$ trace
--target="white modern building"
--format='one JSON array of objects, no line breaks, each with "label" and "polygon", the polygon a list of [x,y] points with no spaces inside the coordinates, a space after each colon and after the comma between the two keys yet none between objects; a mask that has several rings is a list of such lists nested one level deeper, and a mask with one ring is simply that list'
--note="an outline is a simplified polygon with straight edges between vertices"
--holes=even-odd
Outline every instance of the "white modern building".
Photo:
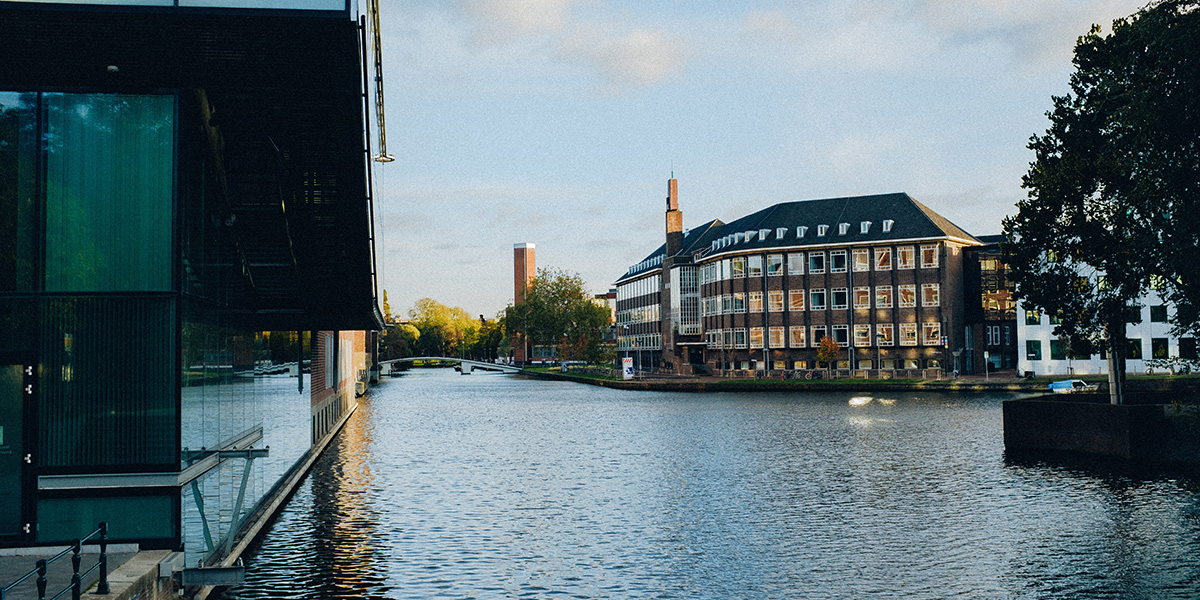
[{"label": "white modern building", "polygon": [[[1103,352],[1085,355],[1072,354],[1066,342],[1053,334],[1058,321],[1053,316],[1029,309],[1018,302],[1017,328],[1019,357],[1018,369],[1023,372],[1031,372],[1037,375],[1064,375],[1107,374],[1107,355]],[[1197,356],[1196,339],[1192,337],[1176,337],[1171,335],[1170,313],[1174,310],[1154,291],[1141,298],[1140,323],[1127,323],[1128,350],[1126,358],[1128,373],[1145,373],[1148,368],[1155,368],[1155,360],[1174,359],[1196,360]]]}]

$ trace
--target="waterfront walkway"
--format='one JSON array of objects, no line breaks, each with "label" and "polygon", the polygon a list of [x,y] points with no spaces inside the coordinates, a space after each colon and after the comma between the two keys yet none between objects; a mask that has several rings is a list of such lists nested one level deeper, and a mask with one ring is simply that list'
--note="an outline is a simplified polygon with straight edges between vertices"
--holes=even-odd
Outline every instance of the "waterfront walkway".
[{"label": "waterfront walkway", "polygon": [[[0,549],[0,586],[10,584],[37,567],[37,560],[51,558],[67,547],[66,546],[50,549],[39,548],[21,549]],[[47,565],[47,598],[51,597],[70,585],[73,573],[71,555],[69,554]],[[108,571],[111,575],[119,567],[137,554],[136,546],[127,544],[113,544],[109,546],[108,559]],[[33,600],[38,597],[36,580],[38,576],[34,575],[7,593],[4,600]],[[99,556],[98,546],[85,545],[81,554],[81,572],[85,571],[97,563]],[[98,572],[94,572],[82,580],[84,591],[96,584]]]}]

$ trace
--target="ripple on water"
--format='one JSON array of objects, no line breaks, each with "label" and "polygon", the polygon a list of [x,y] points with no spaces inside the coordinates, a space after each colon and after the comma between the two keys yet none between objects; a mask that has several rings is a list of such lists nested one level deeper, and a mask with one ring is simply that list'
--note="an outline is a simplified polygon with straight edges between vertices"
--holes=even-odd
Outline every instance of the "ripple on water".
[{"label": "ripple on water", "polygon": [[1195,486],[1183,481],[1106,478],[1054,467],[1008,465],[1003,460],[999,397],[894,395],[855,401],[855,394],[709,394],[632,393],[571,384],[418,370],[375,389],[248,560],[247,584],[228,592],[231,598],[866,598],[1198,598],[1200,506]]}]

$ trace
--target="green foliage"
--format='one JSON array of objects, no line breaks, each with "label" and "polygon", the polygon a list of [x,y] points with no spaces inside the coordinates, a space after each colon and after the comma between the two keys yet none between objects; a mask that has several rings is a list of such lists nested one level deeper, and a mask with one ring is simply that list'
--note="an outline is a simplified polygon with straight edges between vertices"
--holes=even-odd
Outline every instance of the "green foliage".
[{"label": "green foliage", "polygon": [[1166,282],[1165,295],[1179,308],[1173,322],[1178,331],[1200,331],[1200,263],[1190,255],[1200,243],[1200,95],[1200,13],[1197,0],[1166,0],[1152,3],[1132,17],[1115,21],[1111,35],[1102,36],[1097,26],[1077,42],[1069,95],[1053,98],[1050,128],[1028,144],[1037,155],[1022,183],[1029,195],[1018,204],[1018,214],[1004,220],[1009,271],[1017,285],[1017,295],[1027,307],[1042,309],[1061,318],[1056,333],[1070,339],[1073,349],[1103,344],[1118,351],[1124,344],[1125,314],[1156,280]]},{"label": "green foliage", "polygon": [[531,345],[558,345],[560,360],[586,360],[592,362],[603,362],[606,358],[612,360],[612,352],[602,344],[603,333],[610,325],[610,310],[594,301],[580,276],[551,268],[541,268],[527,289],[524,301],[520,304],[507,306],[503,320],[506,335],[511,340],[523,335]]},{"label": "green foliage", "polygon": [[413,308],[408,311],[411,323],[421,333],[416,341],[416,355],[458,357],[474,342],[481,324],[460,307],[448,307],[430,298],[424,298],[417,301]]},{"label": "green foliage", "polygon": [[820,339],[816,357],[817,361],[831,367],[840,357],[842,350],[836,341],[829,336],[825,336]]}]

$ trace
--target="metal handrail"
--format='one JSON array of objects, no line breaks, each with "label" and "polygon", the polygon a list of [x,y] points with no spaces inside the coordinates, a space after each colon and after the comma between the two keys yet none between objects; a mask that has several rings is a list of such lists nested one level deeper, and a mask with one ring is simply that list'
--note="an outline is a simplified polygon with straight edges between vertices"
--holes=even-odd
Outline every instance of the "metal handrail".
[{"label": "metal handrail", "polygon": [[[72,555],[73,574],[71,584],[53,596],[51,600],[56,600],[68,592],[72,592],[72,600],[79,600],[82,592],[82,579],[98,569],[99,577],[97,588],[97,594],[109,594],[107,560],[107,522],[101,522],[96,530],[82,538],[78,538],[69,546],[50,559],[38,559],[35,568],[7,586],[0,588],[0,600],[5,600],[8,591],[35,575],[39,576],[36,581],[39,600],[46,600],[47,577],[46,577],[48,565],[68,554]],[[99,534],[99,543],[100,553],[98,562],[86,571],[80,573],[82,544]]]}]

